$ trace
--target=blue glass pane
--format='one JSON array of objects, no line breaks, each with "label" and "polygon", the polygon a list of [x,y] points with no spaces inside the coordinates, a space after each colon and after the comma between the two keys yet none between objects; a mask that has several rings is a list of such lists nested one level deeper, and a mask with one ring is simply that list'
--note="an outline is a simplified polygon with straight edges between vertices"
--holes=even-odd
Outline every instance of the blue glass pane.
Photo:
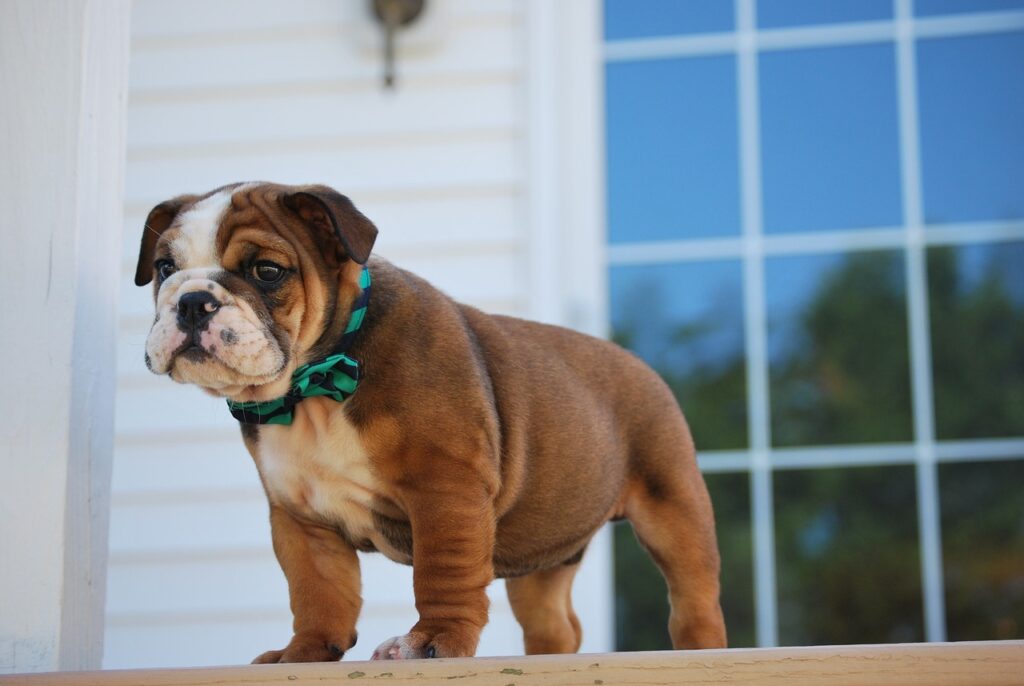
[{"label": "blue glass pane", "polygon": [[1024,640],[1024,497],[1024,459],[1014,459],[1001,462],[972,462],[939,465],[939,474],[943,567],[948,641],[1009,640]]},{"label": "blue glass pane", "polygon": [[803,645],[911,642],[924,640],[915,474],[913,466],[890,466],[778,471],[773,478],[779,633],[780,645]]},{"label": "blue glass pane", "polygon": [[1024,32],[924,40],[918,43],[918,71],[922,178],[926,221],[932,223],[1019,218],[1024,216]]},{"label": "blue glass pane", "polygon": [[772,443],[779,446],[841,444],[903,441],[912,439],[909,359],[903,260],[900,253],[889,251],[771,258],[765,263]]},{"label": "blue glass pane", "polygon": [[757,0],[757,19],[759,27],[767,28],[847,22],[882,20],[892,18],[893,0]]},{"label": "blue glass pane", "polygon": [[920,16],[926,16],[951,13],[980,12],[993,11],[1004,11],[1024,8],[1024,0],[914,0],[914,7],[915,13]]},{"label": "blue glass pane", "polygon": [[613,339],[635,352],[659,372],[674,392],[690,423],[699,449],[738,449],[747,447],[747,426],[741,267],[738,261],[612,267],[610,277]]},{"label": "blue glass pane", "polygon": [[607,65],[607,134],[609,229],[611,242],[662,240],[739,234],[739,202],[737,114],[734,58],[730,56],[613,63]]},{"label": "blue glass pane", "polygon": [[936,433],[943,440],[1024,436],[1024,242],[931,248],[928,252],[928,272]]},{"label": "blue glass pane", "polygon": [[682,34],[731,31],[734,27],[734,2],[730,0],[605,0],[604,9],[605,38],[609,40],[625,39]]},{"label": "blue glass pane", "polygon": [[766,233],[890,226],[901,223],[902,217],[894,48],[888,44],[764,53],[760,59],[761,126],[764,222]]}]

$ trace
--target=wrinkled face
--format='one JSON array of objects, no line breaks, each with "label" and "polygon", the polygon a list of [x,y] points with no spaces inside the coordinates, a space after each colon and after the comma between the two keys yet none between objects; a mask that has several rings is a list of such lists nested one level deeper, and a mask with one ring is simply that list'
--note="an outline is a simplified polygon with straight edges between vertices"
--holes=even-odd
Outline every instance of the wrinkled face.
[{"label": "wrinkled face", "polygon": [[[339,219],[329,204],[308,193],[289,193],[290,188],[263,184],[249,184],[227,188],[201,198],[187,198],[165,215],[165,222],[148,221],[136,281],[144,283],[150,274],[154,280],[156,315],[146,343],[146,364],[155,374],[167,374],[177,382],[194,384],[211,394],[238,400],[267,400],[285,394],[295,367],[308,361],[308,353],[332,325],[340,301],[346,298],[346,282],[357,283],[360,267],[338,235]],[[359,226],[360,215],[353,221],[340,220],[351,231],[368,230]]]}]

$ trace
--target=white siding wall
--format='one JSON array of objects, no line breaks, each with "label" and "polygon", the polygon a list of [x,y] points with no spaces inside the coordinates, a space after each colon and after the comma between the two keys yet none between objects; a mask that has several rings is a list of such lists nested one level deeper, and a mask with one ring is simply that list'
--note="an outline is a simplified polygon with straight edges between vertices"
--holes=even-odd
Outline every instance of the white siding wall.
[{"label": "white siding wall", "polygon": [[[450,294],[488,310],[527,316],[535,309],[528,286],[537,264],[528,244],[530,207],[525,138],[529,134],[527,6],[513,0],[430,0],[436,13],[399,53],[397,92],[381,88],[381,55],[362,0],[136,0],[133,12],[126,196],[113,499],[111,524],[105,668],[244,663],[263,650],[284,646],[291,634],[285,582],[271,551],[266,502],[254,469],[223,402],[149,374],[143,366],[143,344],[152,312],[149,289],[136,289],[131,278],[144,216],[155,203],[181,192],[204,191],[231,181],[261,179],[292,183],[324,182],[348,194],[381,230],[376,252],[426,277]],[[363,556],[366,604],[352,658],[363,660],[380,640],[407,630],[415,622],[410,570],[375,554]],[[606,544],[603,538],[591,552],[590,571],[581,575],[582,615],[588,627],[587,649],[608,649]],[[500,582],[491,586],[492,614],[479,654],[515,654],[523,647]]]}]

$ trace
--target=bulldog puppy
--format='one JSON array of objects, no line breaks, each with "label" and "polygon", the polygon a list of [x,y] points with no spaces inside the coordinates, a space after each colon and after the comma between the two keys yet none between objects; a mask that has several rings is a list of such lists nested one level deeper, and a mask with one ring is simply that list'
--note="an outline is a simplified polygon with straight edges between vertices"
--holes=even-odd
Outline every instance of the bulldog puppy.
[{"label": "bulldog puppy", "polygon": [[139,287],[153,282],[156,316],[146,344],[146,363],[152,371],[226,399],[261,477],[269,502],[273,547],[288,581],[295,635],[286,647],[257,656],[257,663],[337,660],[354,645],[361,602],[358,551],[376,551],[413,568],[418,621],[406,634],[383,642],[373,656],[378,659],[473,656],[488,615],[487,585],[496,577],[507,579],[508,596],[530,654],[577,651],[582,629],[571,605],[570,589],[588,540],[608,521],[627,518],[667,580],[671,605],[669,631],[675,648],[722,648],[727,642],[719,601],[719,562],[712,509],[686,422],[668,386],[638,358],[611,343],[561,328],[483,312],[456,302],[416,276],[370,254],[378,229],[344,196],[327,187],[246,183],[174,198],[155,207],[146,220],[135,280]]}]

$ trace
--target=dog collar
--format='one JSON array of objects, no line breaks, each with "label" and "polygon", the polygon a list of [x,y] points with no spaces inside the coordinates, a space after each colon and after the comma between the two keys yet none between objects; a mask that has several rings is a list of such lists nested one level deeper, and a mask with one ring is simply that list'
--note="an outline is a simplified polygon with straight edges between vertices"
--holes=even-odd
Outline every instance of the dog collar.
[{"label": "dog collar", "polygon": [[348,325],[338,345],[330,356],[300,366],[293,372],[291,389],[282,397],[264,402],[227,402],[231,415],[241,423],[291,425],[294,417],[294,407],[306,397],[327,396],[340,403],[355,392],[359,381],[359,363],[346,354],[365,317],[370,295],[371,279],[369,269],[364,267],[360,277],[361,294],[353,304]]}]

